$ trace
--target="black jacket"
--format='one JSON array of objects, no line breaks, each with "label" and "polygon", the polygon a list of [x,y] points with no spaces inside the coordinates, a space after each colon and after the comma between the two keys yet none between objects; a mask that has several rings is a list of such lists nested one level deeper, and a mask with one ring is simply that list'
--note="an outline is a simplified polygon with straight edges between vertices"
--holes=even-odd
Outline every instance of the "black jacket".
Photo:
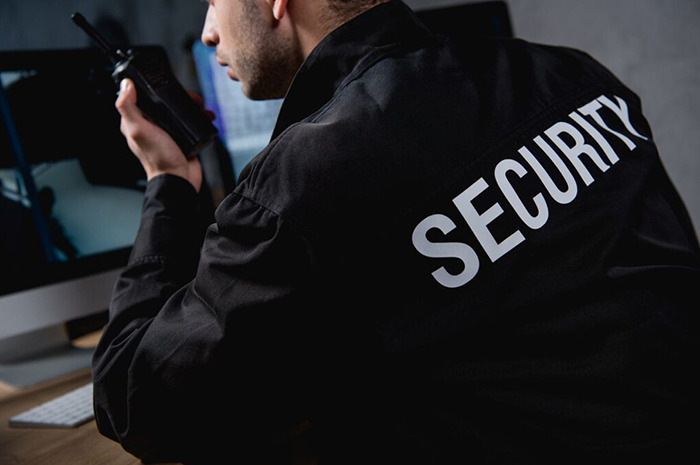
[{"label": "black jacket", "polygon": [[520,40],[478,39],[455,48],[427,31],[404,4],[394,1],[371,9],[328,35],[306,60],[286,97],[271,143],[242,173],[239,185],[220,206],[204,239],[196,226],[196,195],[187,182],[172,176],[157,177],[148,184],[141,228],[128,267],[116,286],[107,327],[94,359],[96,417],[100,431],[144,459],[199,461],[224,457],[272,457],[285,454],[284,432],[306,420],[324,463],[622,463],[662,457],[665,464],[686,446],[687,420],[696,424],[696,322],[699,252],[691,223],[660,162],[637,96],[595,61],[579,51],[530,44]]}]

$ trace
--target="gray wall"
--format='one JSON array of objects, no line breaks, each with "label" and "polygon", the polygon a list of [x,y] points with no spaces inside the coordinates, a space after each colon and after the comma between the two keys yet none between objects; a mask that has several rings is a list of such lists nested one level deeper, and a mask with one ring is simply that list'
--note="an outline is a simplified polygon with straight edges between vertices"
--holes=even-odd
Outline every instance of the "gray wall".
[{"label": "gray wall", "polygon": [[[700,132],[700,2],[692,0],[508,0],[515,34],[519,37],[538,42],[570,46],[584,50],[601,61],[641,96],[665,165],[685,201],[694,220],[696,230],[700,231],[700,146],[697,136]],[[134,43],[159,43],[165,45],[180,77],[193,85],[182,43],[188,38],[198,37],[206,5],[196,0],[0,0],[0,49],[73,47],[87,45],[86,39],[68,18],[77,9],[90,20],[107,13],[122,22]],[[405,0],[416,9],[466,2],[470,0]]]}]

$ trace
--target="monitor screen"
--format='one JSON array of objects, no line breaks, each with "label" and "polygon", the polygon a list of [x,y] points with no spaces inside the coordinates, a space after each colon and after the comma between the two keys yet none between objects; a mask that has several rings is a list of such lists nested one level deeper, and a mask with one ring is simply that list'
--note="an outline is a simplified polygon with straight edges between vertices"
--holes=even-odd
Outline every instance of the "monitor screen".
[{"label": "monitor screen", "polygon": [[[32,376],[13,376],[22,371],[4,362],[38,349],[37,343],[49,343],[48,334],[66,322],[106,312],[114,282],[126,262],[139,226],[146,175],[120,132],[120,118],[114,106],[117,88],[111,77],[112,66],[97,49],[0,52],[0,260],[3,270],[0,286],[0,378],[23,384],[38,380],[35,368],[28,370]],[[144,52],[165,54],[161,48],[144,46]]]},{"label": "monitor screen", "polygon": [[139,222],[144,178],[119,131],[119,119],[114,104],[116,89],[110,75],[111,65],[94,50],[5,53],[0,58],[0,213],[3,226],[0,231],[0,259],[8,272],[0,283],[0,295],[99,271],[103,268],[122,264],[134,239]]}]

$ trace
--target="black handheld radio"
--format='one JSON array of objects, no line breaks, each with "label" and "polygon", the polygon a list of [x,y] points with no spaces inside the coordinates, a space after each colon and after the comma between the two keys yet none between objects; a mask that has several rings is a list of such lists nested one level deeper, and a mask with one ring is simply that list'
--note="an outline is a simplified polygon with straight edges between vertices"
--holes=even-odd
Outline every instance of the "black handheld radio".
[{"label": "black handheld radio", "polygon": [[112,77],[118,86],[123,78],[132,79],[137,91],[137,105],[146,117],[169,133],[188,159],[192,158],[217,135],[217,130],[208,117],[176,79],[167,63],[146,54],[128,50],[126,53],[110,44],[81,14],[76,12],[72,16],[73,21],[85,32],[110,59],[114,67]]}]

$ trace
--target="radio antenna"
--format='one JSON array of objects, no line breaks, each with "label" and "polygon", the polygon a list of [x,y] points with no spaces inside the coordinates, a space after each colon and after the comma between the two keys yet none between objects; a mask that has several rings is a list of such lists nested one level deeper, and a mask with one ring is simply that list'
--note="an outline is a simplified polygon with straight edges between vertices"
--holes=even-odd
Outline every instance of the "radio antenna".
[{"label": "radio antenna", "polygon": [[114,64],[126,58],[127,58],[126,54],[108,42],[84,17],[81,13],[75,12],[71,17],[74,22],[91,38],[106,55],[108,55]]}]

